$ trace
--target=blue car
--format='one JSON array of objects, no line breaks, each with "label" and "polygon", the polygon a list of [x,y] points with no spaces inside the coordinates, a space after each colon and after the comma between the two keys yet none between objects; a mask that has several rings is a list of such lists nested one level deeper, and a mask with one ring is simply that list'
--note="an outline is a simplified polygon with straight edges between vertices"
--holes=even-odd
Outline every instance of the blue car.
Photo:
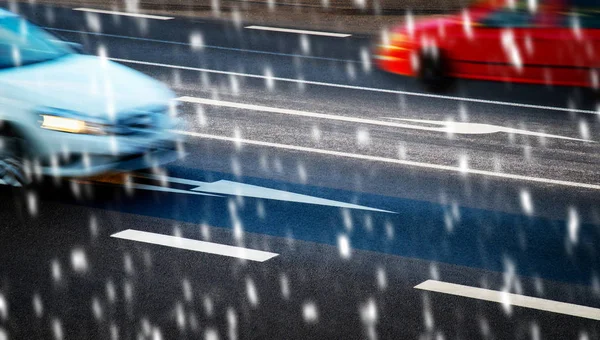
[{"label": "blue car", "polygon": [[177,123],[174,93],[165,85],[139,72],[104,58],[78,53],[71,43],[61,40],[13,13],[0,8],[0,181],[6,184],[21,185],[31,179],[32,175],[73,176],[88,176],[115,170],[132,170],[157,166],[177,158],[177,136],[171,132]]}]

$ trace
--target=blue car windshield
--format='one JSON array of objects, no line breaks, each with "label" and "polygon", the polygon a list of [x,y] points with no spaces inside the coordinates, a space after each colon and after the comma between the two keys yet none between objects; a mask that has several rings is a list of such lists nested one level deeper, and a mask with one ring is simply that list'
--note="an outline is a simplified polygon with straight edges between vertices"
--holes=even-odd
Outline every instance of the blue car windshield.
[{"label": "blue car windshield", "polygon": [[6,16],[0,17],[0,68],[8,68],[28,65],[52,60],[75,52],[68,45],[40,28],[15,15]]}]

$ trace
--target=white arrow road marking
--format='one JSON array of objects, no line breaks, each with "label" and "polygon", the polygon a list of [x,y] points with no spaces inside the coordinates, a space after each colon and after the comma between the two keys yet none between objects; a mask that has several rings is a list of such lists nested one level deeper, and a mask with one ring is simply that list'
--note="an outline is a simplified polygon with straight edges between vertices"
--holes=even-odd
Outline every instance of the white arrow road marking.
[{"label": "white arrow road marking", "polygon": [[160,186],[132,183],[131,187],[137,189],[155,191],[176,193],[187,194],[204,196],[208,196],[221,197],[223,196],[200,192],[192,192],[188,190],[177,189],[173,188]]},{"label": "white arrow road marking", "polygon": [[[172,188],[167,186],[163,186],[143,184],[135,183],[125,184],[119,181],[115,181],[109,178],[96,177],[98,178],[93,178],[93,182],[98,182],[116,184],[128,186],[131,188],[136,189],[153,191],[186,194],[203,196],[224,197],[219,195],[201,192],[195,192],[188,190]],[[86,180],[72,179],[77,183],[84,184],[82,183],[87,183],[91,182]],[[176,183],[182,183],[177,181],[172,181]],[[140,177],[148,177],[146,176],[137,176]],[[191,185],[197,185],[196,183]]]},{"label": "white arrow road marking", "polygon": [[437,125],[441,125],[441,127],[434,127],[418,126],[412,125],[412,127],[424,130],[435,131],[457,134],[489,134],[501,132],[507,133],[541,137],[588,142],[594,142],[590,140],[576,138],[538,132],[493,125],[489,124],[471,123],[448,121],[423,120],[419,119],[411,119],[391,117],[383,117],[381,118],[419,123]]},{"label": "white arrow road marking", "polygon": [[232,181],[222,180],[214,182],[205,182],[151,174],[135,174],[139,177],[157,180],[164,180],[175,183],[197,186],[189,191],[178,189],[171,189],[167,187],[151,186],[137,187],[143,189],[182,193],[208,195],[214,196],[214,194],[231,195],[283,201],[309,204],[370,211],[390,213],[395,212],[333,200],[295,193]]},{"label": "white arrow road marking", "polygon": [[511,305],[534,309],[556,313],[574,316],[596,320],[600,320],[600,309],[584,306],[550,300],[499,291],[498,291],[456,284],[433,280],[428,280],[414,287],[414,288],[424,290],[465,297]]},{"label": "white arrow road marking", "polygon": [[224,180],[222,180],[212,183],[207,183],[191,190],[196,191],[200,191],[249,197],[285,201],[310,204],[345,208],[363,210],[367,210],[381,212],[392,213],[392,212],[384,210],[327,199],[320,198],[312,196],[293,193],[285,191],[273,189],[252,185]]},{"label": "white arrow road marking", "polygon": [[111,235],[111,237],[141,242],[165,246],[182,249],[219,255],[243,259],[260,262],[264,262],[280,254],[275,253],[234,246],[202,241],[167,235],[129,229]]},{"label": "white arrow road marking", "polygon": [[368,119],[304,111],[263,106],[258,105],[201,98],[184,96],[176,99],[179,101],[198,104],[243,109],[255,111],[290,115],[355,123],[410,129],[416,130],[462,134],[491,134],[501,132],[520,134],[540,137],[553,138],[578,141],[588,141],[588,140],[517,129],[487,124],[424,120],[414,119],[407,119],[391,117],[383,117],[381,118],[420,123],[438,125],[443,126],[427,126]]}]

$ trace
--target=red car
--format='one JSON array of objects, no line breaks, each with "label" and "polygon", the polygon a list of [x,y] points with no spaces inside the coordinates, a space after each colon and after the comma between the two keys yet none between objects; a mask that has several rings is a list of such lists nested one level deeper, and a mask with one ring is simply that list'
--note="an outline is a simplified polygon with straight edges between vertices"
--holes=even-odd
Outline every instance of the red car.
[{"label": "red car", "polygon": [[461,14],[421,20],[414,22],[409,16],[403,25],[396,28],[384,37],[376,49],[374,59],[379,68],[397,74],[419,77],[429,90],[443,90],[450,84],[452,78],[465,78],[556,85],[579,86],[598,89],[600,66],[600,5],[597,0],[496,0],[476,4],[464,10]]}]

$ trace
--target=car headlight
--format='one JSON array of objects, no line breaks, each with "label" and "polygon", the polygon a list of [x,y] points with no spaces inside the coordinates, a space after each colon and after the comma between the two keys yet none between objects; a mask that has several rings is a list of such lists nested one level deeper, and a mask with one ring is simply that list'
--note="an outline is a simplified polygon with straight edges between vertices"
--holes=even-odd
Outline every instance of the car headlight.
[{"label": "car headlight", "polygon": [[45,109],[40,114],[41,119],[40,124],[41,128],[50,130],[70,133],[83,134],[103,135],[107,134],[106,125],[100,123],[87,120],[78,119],[78,114],[69,111],[65,111],[54,109]]}]

